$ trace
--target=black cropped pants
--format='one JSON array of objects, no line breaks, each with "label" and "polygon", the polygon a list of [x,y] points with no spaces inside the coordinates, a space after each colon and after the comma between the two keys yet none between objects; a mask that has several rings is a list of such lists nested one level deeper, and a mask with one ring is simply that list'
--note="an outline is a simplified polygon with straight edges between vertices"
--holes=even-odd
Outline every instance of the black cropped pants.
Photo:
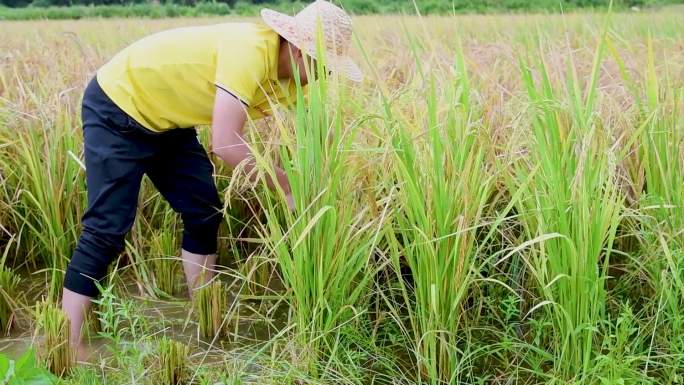
[{"label": "black cropped pants", "polygon": [[105,277],[109,265],[124,250],[124,237],[131,228],[134,221],[142,177],[146,174],[161,194],[181,216],[184,226],[182,244],[183,250],[198,254],[212,254],[216,252],[218,228],[222,220],[220,199],[212,176],[213,167],[193,128],[180,128],[159,133],[148,130],[118,107],[103,91],[94,76],[85,90],[82,106],[82,113],[88,206],[82,218],[82,232],[67,268],[64,287],[79,294],[94,297],[99,293],[95,283]]}]

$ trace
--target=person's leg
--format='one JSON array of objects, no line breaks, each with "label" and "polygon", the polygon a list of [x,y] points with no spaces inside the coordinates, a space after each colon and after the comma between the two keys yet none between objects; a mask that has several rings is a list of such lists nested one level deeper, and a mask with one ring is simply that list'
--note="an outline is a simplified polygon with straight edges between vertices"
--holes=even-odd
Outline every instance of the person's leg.
[{"label": "person's leg", "polygon": [[192,299],[194,290],[199,287],[208,282],[213,278],[214,274],[213,270],[216,264],[217,256],[215,253],[211,254],[200,254],[192,253],[182,248],[181,255],[186,281],[188,285],[188,294]]},{"label": "person's leg", "polygon": [[76,356],[77,360],[82,361],[87,358],[87,353],[81,341],[81,334],[84,323],[85,315],[90,311],[92,298],[91,297],[74,292],[65,287],[63,288],[62,303],[62,309],[70,320],[70,333],[69,344],[76,352]]},{"label": "person's leg", "polygon": [[165,138],[160,151],[148,169],[147,174],[158,190],[169,202],[176,212],[181,214],[184,225],[181,256],[191,298],[194,289],[211,280],[216,261],[217,241],[218,229],[222,220],[222,205],[213,178],[213,166],[209,160],[206,152],[199,142],[194,129],[181,129]]},{"label": "person's leg", "polygon": [[71,323],[70,332],[70,343],[82,353],[81,336],[85,312],[89,311],[91,299],[99,294],[96,283],[104,278],[110,264],[124,248],[124,237],[131,227],[134,219],[145,159],[151,157],[152,152],[148,146],[136,140],[127,117],[114,109],[97,84],[91,82],[85,91],[82,112],[88,207],[82,218],[82,231],[65,274],[62,307]]}]

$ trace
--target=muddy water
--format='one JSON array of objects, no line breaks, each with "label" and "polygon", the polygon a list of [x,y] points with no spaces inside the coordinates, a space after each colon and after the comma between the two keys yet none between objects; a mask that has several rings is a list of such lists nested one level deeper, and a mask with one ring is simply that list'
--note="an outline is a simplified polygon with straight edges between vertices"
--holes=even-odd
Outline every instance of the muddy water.
[{"label": "muddy water", "polygon": [[26,351],[31,345],[32,337],[10,336],[11,337],[4,338],[0,340],[0,351],[4,354],[13,359],[16,359],[20,357],[22,353]]},{"label": "muddy water", "polygon": [[[145,337],[138,341],[124,340],[124,343],[148,345],[156,337],[163,335],[185,343],[190,347],[193,358],[204,363],[209,363],[224,359],[226,353],[242,350],[246,347],[256,345],[269,340],[280,330],[287,325],[287,305],[282,301],[278,302],[274,296],[266,298],[253,298],[232,293],[229,298],[229,309],[225,316],[227,335],[208,342],[198,338],[196,318],[192,311],[192,303],[186,299],[162,300],[128,294],[133,301],[133,314],[144,323]],[[17,324],[11,331],[9,336],[0,338],[0,352],[15,360],[31,346],[40,343],[39,338],[34,338],[33,324],[30,312],[24,310],[19,315]],[[87,361],[95,363],[112,356],[112,351],[120,350],[110,340],[91,332],[90,338],[86,338]],[[25,277],[30,279],[24,281],[27,297],[27,303],[32,304],[39,300],[45,290],[45,281],[43,277]],[[129,293],[134,291],[135,284],[131,282]],[[128,326],[125,322],[122,327]]]}]

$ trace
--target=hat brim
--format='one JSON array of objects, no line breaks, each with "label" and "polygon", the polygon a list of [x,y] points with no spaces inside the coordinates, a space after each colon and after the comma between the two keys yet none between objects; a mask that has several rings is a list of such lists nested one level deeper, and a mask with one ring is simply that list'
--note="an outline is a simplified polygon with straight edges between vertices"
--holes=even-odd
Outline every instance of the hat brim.
[{"label": "hat brim", "polygon": [[[294,17],[269,9],[264,8],[260,13],[263,20],[266,24],[284,38],[312,57],[317,58],[316,51],[316,47],[308,44],[304,44],[299,36],[300,29]],[[336,55],[326,51],[325,64],[326,68],[330,70],[341,74],[352,81],[359,82],[364,78],[362,72],[358,66],[349,56]]]}]

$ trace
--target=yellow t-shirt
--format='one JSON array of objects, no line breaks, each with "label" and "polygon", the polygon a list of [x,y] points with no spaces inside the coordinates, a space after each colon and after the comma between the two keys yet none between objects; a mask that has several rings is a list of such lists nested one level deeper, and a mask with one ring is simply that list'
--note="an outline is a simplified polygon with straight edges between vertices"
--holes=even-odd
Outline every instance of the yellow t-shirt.
[{"label": "yellow t-shirt", "polygon": [[248,117],[254,119],[272,114],[270,103],[292,105],[296,98],[296,86],[294,80],[278,80],[277,65],[280,39],[277,33],[265,25],[250,23],[222,23],[213,25],[177,28],[156,33],[135,42],[118,53],[97,72],[97,80],[104,92],[124,111],[145,127],[154,131],[162,131],[211,123],[216,87],[226,90],[241,100],[246,106]]}]

